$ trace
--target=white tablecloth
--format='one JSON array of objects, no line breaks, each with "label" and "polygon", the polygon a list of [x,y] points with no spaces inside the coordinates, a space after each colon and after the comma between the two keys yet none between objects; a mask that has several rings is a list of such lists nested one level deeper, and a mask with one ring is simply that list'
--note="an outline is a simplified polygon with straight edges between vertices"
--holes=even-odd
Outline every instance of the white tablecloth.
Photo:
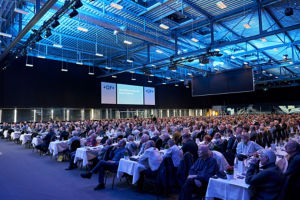
[{"label": "white tablecloth", "polygon": [[34,147],[42,143],[43,142],[41,138],[35,137],[32,139],[32,143],[33,147]]},{"label": "white tablecloth", "polygon": [[23,134],[19,137],[21,138],[19,139],[22,143],[23,146],[26,142],[31,140],[31,135],[33,134]]},{"label": "white tablecloth", "polygon": [[56,156],[58,153],[63,151],[67,149],[68,147],[68,141],[52,141],[54,142],[50,142],[49,146],[48,150],[49,148],[50,153],[54,156]]},{"label": "white tablecloth", "polygon": [[146,169],[145,166],[135,161],[123,159],[121,159],[119,163],[119,164],[117,172],[117,177],[120,178],[122,177],[123,173],[129,174],[129,175],[133,176],[132,183],[133,184],[134,184],[138,181],[140,176],[140,172],[145,170]]},{"label": "white tablecloth", "polygon": [[11,134],[11,138],[12,140],[19,139],[19,138],[21,134],[20,132],[12,132]]},{"label": "white tablecloth", "polygon": [[6,138],[8,137],[8,130],[6,130],[3,132],[4,138]]},{"label": "white tablecloth", "polygon": [[244,179],[236,179],[236,178],[232,180],[219,179],[221,178],[216,179],[210,178],[208,185],[205,199],[209,199],[218,198],[225,200],[249,200],[250,198],[248,192],[249,185],[245,183]]},{"label": "white tablecloth", "polygon": [[89,160],[94,159],[96,156],[97,158],[98,152],[104,147],[101,145],[94,147],[85,147],[77,148],[75,155],[74,163],[75,163],[79,160],[82,160],[82,165],[85,166],[87,165]]}]

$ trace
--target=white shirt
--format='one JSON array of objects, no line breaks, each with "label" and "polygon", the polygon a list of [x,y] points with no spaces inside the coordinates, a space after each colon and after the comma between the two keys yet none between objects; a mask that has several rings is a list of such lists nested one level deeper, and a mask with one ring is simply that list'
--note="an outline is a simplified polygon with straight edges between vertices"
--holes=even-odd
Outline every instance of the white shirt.
[{"label": "white shirt", "polygon": [[219,171],[222,172],[224,172],[227,166],[229,166],[229,165],[226,159],[223,154],[217,151],[212,151],[213,155],[213,158],[216,160],[219,167]]},{"label": "white shirt", "polygon": [[163,159],[160,153],[157,148],[151,147],[149,148],[148,148],[140,158],[139,161],[139,163],[143,164],[146,168],[150,168],[153,171],[159,170],[158,169]]},{"label": "white shirt", "polygon": [[256,143],[252,141],[248,141],[247,145],[246,143],[245,145],[244,142],[239,142],[237,146],[237,154],[243,154],[249,156],[247,155],[254,154],[252,153],[259,151],[257,150],[264,149],[261,146]]},{"label": "white shirt", "polygon": [[166,153],[164,154],[163,158],[170,156],[172,159],[174,166],[174,167],[178,167],[183,156],[183,152],[181,151],[177,145],[173,145],[171,148],[167,149]]}]

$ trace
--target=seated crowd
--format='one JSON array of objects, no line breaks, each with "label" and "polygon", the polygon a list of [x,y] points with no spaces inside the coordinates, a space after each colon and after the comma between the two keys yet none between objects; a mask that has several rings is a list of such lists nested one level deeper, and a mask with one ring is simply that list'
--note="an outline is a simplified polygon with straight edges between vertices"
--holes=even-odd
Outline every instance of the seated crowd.
[{"label": "seated crowd", "polygon": [[[148,177],[159,180],[158,184],[169,186],[169,190],[180,189],[179,199],[192,199],[194,193],[201,198],[205,196],[208,184],[210,178],[226,178],[225,170],[229,166],[234,166],[237,160],[242,161],[249,158],[249,167],[245,175],[245,182],[250,185],[249,189],[251,198],[256,199],[293,199],[300,188],[300,145],[297,141],[290,139],[300,134],[300,114],[284,115],[264,114],[260,115],[243,115],[208,117],[176,117],[170,118],[134,119],[91,120],[72,122],[62,122],[54,121],[34,123],[26,122],[12,124],[4,123],[0,126],[2,138],[6,129],[10,135],[14,130],[22,133],[33,133],[33,137],[44,133],[43,142],[34,147],[42,152],[47,153],[50,141],[68,139],[68,143],[70,155],[70,163],[67,171],[77,168],[74,158],[76,150],[80,145],[80,138],[86,138],[85,146],[96,146],[100,143],[104,146],[93,161],[89,172],[80,174],[82,178],[90,178],[94,173],[98,172],[98,184],[94,190],[100,190],[105,188],[105,171],[117,172],[119,161],[126,155],[135,157],[144,168],[137,183],[139,190],[143,190],[144,179]],[[284,146],[287,156],[288,164],[285,169],[277,165],[274,145]],[[101,140],[97,141],[98,136]]]}]

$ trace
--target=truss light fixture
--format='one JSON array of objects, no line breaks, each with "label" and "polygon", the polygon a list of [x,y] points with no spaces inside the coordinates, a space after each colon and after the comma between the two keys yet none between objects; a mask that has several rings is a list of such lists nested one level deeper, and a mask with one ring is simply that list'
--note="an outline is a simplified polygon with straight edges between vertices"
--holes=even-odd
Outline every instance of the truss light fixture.
[{"label": "truss light fixture", "polygon": [[52,29],[48,28],[46,29],[46,33],[44,37],[47,38],[51,36],[52,34],[51,30]]},{"label": "truss light fixture", "polygon": [[78,11],[77,10],[73,8],[73,10],[69,15],[70,18],[72,18],[78,15]]},{"label": "truss light fixture", "polygon": [[244,24],[244,26],[243,24],[244,28],[249,29],[251,28],[250,24]]},{"label": "truss light fixture", "polygon": [[158,53],[163,53],[163,51],[158,49],[155,51]]},{"label": "truss light fixture", "polygon": [[268,40],[265,38],[261,38],[262,43],[263,42],[266,42]]},{"label": "truss light fixture", "polygon": [[110,70],[112,68],[107,66],[106,65],[105,69]]},{"label": "truss light fixture", "polygon": [[289,64],[293,64],[293,61],[290,61]]},{"label": "truss light fixture", "polygon": [[246,65],[250,64],[248,62],[244,62],[245,66]]},{"label": "truss light fixture", "polygon": [[276,48],[272,49],[275,51],[278,51],[278,49]]},{"label": "truss light fixture", "polygon": [[124,39],[124,44],[131,45],[133,43],[131,41],[125,40]]},{"label": "truss light fixture", "polygon": [[99,57],[103,57],[103,54],[99,53],[94,54]]},{"label": "truss light fixture", "polygon": [[68,72],[68,69],[62,68],[61,71],[64,72]]},{"label": "truss light fixture", "polygon": [[119,4],[112,2],[111,2],[110,6],[116,9],[121,10],[123,9],[123,6]]},{"label": "truss light fixture", "polygon": [[150,74],[151,77],[154,77],[154,74]]},{"label": "truss light fixture", "polygon": [[28,12],[18,8],[16,8],[15,7],[14,12],[21,14],[27,15],[30,13]]},{"label": "truss light fixture", "polygon": [[83,62],[77,61],[79,62],[76,62],[77,65],[83,65]]},{"label": "truss light fixture", "polygon": [[84,32],[88,32],[88,29],[83,27],[78,26],[77,29],[78,30]]},{"label": "truss light fixture", "polygon": [[273,76],[273,74],[269,74],[269,76]]},{"label": "truss light fixture", "polygon": [[94,72],[89,72],[88,75],[94,75]]},{"label": "truss light fixture", "polygon": [[113,35],[117,35],[118,33],[118,31],[116,30],[114,30]]},{"label": "truss light fixture", "polygon": [[26,67],[33,67],[33,64],[26,63]]},{"label": "truss light fixture", "polygon": [[231,59],[236,59],[236,57],[235,56],[231,56]]},{"label": "truss light fixture", "polygon": [[261,72],[266,73],[266,71],[264,70]]},{"label": "truss light fixture", "polygon": [[131,80],[134,81],[137,79],[133,77],[132,76]]},{"label": "truss light fixture", "polygon": [[169,29],[169,26],[166,25],[162,23],[158,26],[166,30]]},{"label": "truss light fixture", "polygon": [[181,82],[184,82],[184,79],[180,79]]},{"label": "truss light fixture", "polygon": [[60,48],[64,47],[63,46],[59,44],[53,44],[53,47]]},{"label": "truss light fixture", "polygon": [[195,38],[190,39],[194,42],[197,42],[195,43],[199,42],[199,40]]},{"label": "truss light fixture", "polygon": [[170,77],[166,77],[166,79],[170,80],[171,78]]},{"label": "truss light fixture", "polygon": [[47,57],[39,55],[38,54],[37,58],[44,59]]},{"label": "truss light fixture", "polygon": [[161,83],[164,85],[166,85],[166,82]]},{"label": "truss light fixture", "polygon": [[58,20],[56,19],[51,25],[51,26],[53,29],[59,26],[60,24]]},{"label": "truss light fixture", "polygon": [[116,75],[112,75],[112,78],[117,78],[117,76]]},{"label": "truss light fixture", "polygon": [[216,3],[217,7],[221,8],[219,9],[224,9],[228,7],[225,5],[226,4],[221,1],[220,1]]},{"label": "truss light fixture", "polygon": [[2,36],[12,38],[12,34],[8,34],[6,33],[0,32],[0,36]]},{"label": "truss light fixture", "polygon": [[152,83],[152,80],[148,80],[148,83]]},{"label": "truss light fixture", "polygon": [[296,66],[295,69],[298,69],[300,67]]},{"label": "truss light fixture", "polygon": [[192,73],[188,72],[187,75],[192,76]]},{"label": "truss light fixture", "polygon": [[275,76],[275,79],[278,79],[278,76]]},{"label": "truss light fixture", "polygon": [[133,59],[131,58],[126,60],[128,63],[133,63]]},{"label": "truss light fixture", "polygon": [[176,84],[174,85],[177,87],[180,85]]},{"label": "truss light fixture", "polygon": [[76,9],[77,9],[83,6],[82,2],[80,1],[82,0],[77,0],[74,5],[73,8]]},{"label": "truss light fixture", "polygon": [[153,64],[151,66],[153,67],[157,66]]}]

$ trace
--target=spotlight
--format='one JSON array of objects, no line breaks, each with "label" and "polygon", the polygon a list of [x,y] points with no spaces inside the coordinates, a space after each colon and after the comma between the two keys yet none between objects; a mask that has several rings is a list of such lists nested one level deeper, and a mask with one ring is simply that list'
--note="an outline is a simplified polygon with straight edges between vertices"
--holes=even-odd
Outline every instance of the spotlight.
[{"label": "spotlight", "polygon": [[60,25],[59,21],[56,19],[52,24],[51,26],[53,29]]},{"label": "spotlight", "polygon": [[46,33],[44,37],[47,38],[51,36],[52,35],[51,30],[52,29],[48,28],[46,29]]},{"label": "spotlight", "polygon": [[73,8],[73,10],[69,15],[70,18],[72,18],[78,15],[78,11],[77,10]]},{"label": "spotlight", "polygon": [[73,7],[75,9],[77,9],[83,6],[82,2],[79,0],[77,0]]},{"label": "spotlight", "polygon": [[291,7],[285,9],[284,13],[286,16],[290,16],[294,14],[293,9],[294,8],[289,8]]},{"label": "spotlight", "polygon": [[283,59],[285,59],[285,61],[288,57],[288,55],[283,55]]}]

